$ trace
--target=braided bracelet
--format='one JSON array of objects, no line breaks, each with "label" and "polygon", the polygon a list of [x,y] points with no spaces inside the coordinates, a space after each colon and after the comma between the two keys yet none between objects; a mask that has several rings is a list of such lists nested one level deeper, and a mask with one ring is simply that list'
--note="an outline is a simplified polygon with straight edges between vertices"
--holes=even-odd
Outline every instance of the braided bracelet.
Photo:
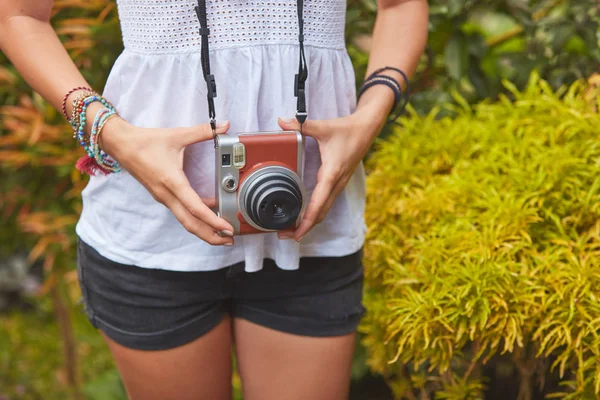
[{"label": "braided bracelet", "polygon": [[390,115],[392,115],[396,109],[399,103],[402,98],[402,91],[401,87],[398,82],[394,79],[390,77],[381,75],[372,77],[364,82],[359,91],[358,96],[359,99],[365,91],[374,86],[380,84],[387,86],[394,92],[394,101],[392,106],[390,110]]},{"label": "braided bracelet", "polygon": [[[390,88],[394,93],[394,102],[389,114],[387,123],[395,122],[398,117],[404,112],[408,101],[410,86],[409,80],[406,74],[398,68],[386,66],[376,70],[367,77],[361,86],[358,93],[358,100],[366,90],[378,84],[382,84]],[[398,72],[403,78],[405,82],[405,90],[402,92],[402,87],[398,81],[392,77],[380,74],[387,70],[392,70]],[[402,98],[404,100],[401,104],[400,110],[396,112]]]},{"label": "braided bracelet", "polygon": [[87,87],[75,87],[66,93],[63,98],[62,103],[62,113],[65,118],[69,121],[69,119],[66,108],[66,103],[68,99],[69,96],[74,92],[78,90],[86,90],[92,92],[92,89],[91,89]]}]

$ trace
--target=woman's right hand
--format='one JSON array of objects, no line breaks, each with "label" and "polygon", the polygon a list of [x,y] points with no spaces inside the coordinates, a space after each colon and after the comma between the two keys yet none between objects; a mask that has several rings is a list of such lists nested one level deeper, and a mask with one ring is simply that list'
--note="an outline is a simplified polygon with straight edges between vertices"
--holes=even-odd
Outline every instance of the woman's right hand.
[{"label": "woman's right hand", "polygon": [[[106,124],[99,139],[99,147],[121,164],[121,166],[145,187],[150,192],[154,199],[169,208],[186,230],[212,245],[233,245],[233,226],[215,214],[191,186],[183,170],[183,159],[185,147],[193,143],[214,139],[210,124],[201,125],[188,128],[141,128],[134,126],[118,116],[110,119]],[[218,124],[217,134],[225,134],[229,128],[229,122]]]}]

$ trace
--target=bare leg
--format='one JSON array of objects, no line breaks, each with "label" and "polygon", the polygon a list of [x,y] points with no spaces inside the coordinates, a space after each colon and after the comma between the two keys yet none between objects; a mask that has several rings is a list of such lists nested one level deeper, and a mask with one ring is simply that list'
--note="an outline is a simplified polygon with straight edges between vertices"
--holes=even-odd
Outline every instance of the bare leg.
[{"label": "bare leg", "polygon": [[355,334],[333,337],[319,338],[293,335],[266,328],[242,319],[234,319],[234,339],[238,363],[244,394],[244,400],[347,400],[349,391],[351,367],[355,338]]},{"label": "bare leg", "polygon": [[126,348],[116,343],[103,334],[115,360],[125,385],[130,400],[231,400],[231,320],[228,316],[215,328],[195,341],[173,349],[161,351],[143,351]]}]

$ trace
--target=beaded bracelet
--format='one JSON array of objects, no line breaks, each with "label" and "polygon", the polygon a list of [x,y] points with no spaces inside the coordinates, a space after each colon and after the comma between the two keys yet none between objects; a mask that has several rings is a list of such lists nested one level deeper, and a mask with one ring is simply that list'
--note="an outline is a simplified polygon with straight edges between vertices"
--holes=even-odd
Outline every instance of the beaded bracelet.
[{"label": "beaded bracelet", "polygon": [[86,90],[92,92],[92,89],[91,89],[87,87],[75,87],[66,93],[63,98],[62,103],[62,113],[67,120],[69,120],[69,119],[66,108],[66,103],[68,99],[69,96],[74,92],[78,90]]},{"label": "beaded bracelet", "polygon": [[111,118],[117,115],[116,111],[106,108],[102,108],[96,115],[91,130],[89,145],[86,149],[87,154],[79,159],[76,164],[76,168],[80,171],[94,176],[98,172],[105,175],[122,171],[119,163],[98,147],[98,140],[106,122]]},{"label": "beaded bracelet", "polygon": [[90,137],[90,143],[88,155],[96,160],[97,164],[105,170],[109,172],[120,172],[121,170],[119,163],[98,147],[98,140],[106,122],[111,118],[117,115],[116,111],[106,108],[99,111],[95,118]]},{"label": "beaded bracelet", "polygon": [[74,136],[75,138],[76,128],[79,124],[79,118],[81,114],[81,107],[83,100],[87,97],[94,95],[99,95],[95,92],[91,91],[85,91],[77,96],[72,103],[72,108],[71,119],[69,120],[74,131]]},{"label": "beaded bracelet", "polygon": [[[98,138],[104,126],[109,119],[117,115],[115,108],[104,97],[93,91],[86,91],[78,96],[73,102],[72,116],[70,120],[74,132],[74,136],[80,145],[84,148],[86,155],[80,158],[75,165],[77,169],[90,175],[94,175],[98,172],[105,174],[122,171],[117,161],[113,159],[98,147]],[[98,111],[95,116],[92,125],[91,131],[89,136],[85,136],[85,127],[87,120],[87,109],[90,104],[96,101],[102,103],[104,107]]]},{"label": "beaded bracelet", "polygon": [[86,97],[83,101],[80,109],[78,109],[79,117],[79,123],[77,127],[76,137],[78,141],[84,148],[87,152],[88,143],[85,142],[85,134],[84,130],[86,123],[86,114],[88,105],[93,102],[98,101],[102,103],[105,107],[111,110],[115,110],[113,106],[105,99],[101,96],[97,95],[93,95]]},{"label": "beaded bracelet", "polygon": [[114,108],[106,99],[96,92],[87,92],[81,95],[74,101],[73,108],[73,117],[71,123],[73,129],[75,133],[78,131],[78,128],[81,124],[81,117],[86,115],[85,110],[90,103],[97,101],[104,103],[102,104],[107,103],[109,106]]},{"label": "beaded bracelet", "polygon": [[95,135],[96,137],[101,118],[106,114],[115,111],[105,107],[99,110],[95,116],[91,129],[87,146],[84,146],[84,149],[90,157],[95,158],[97,151],[94,147]]}]

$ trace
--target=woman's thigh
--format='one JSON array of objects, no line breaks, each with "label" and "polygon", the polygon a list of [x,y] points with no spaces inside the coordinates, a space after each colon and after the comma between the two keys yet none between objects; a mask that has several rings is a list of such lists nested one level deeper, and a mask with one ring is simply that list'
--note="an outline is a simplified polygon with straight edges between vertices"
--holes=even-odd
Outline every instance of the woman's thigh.
[{"label": "woman's thigh", "polygon": [[230,400],[231,368],[231,321],[227,314],[226,271],[200,272],[180,272],[147,269],[117,263],[105,258],[92,248],[81,241],[78,247],[78,270],[84,308],[90,321],[102,334],[111,350],[128,392],[131,400],[192,400]]},{"label": "woman's thigh", "polygon": [[239,371],[242,380],[244,400],[347,400],[349,391],[352,359],[356,334],[352,333],[341,336],[323,337],[315,337],[295,335],[275,330],[241,319],[234,319],[235,345]]},{"label": "woman's thigh", "polygon": [[240,274],[235,282],[232,305],[234,342],[244,391],[245,400],[277,400],[281,399],[342,400],[347,398],[349,389],[351,364],[356,330],[364,311],[362,304],[363,273],[361,252],[342,257],[314,257],[301,259],[300,269],[293,271],[280,270],[272,261],[266,261],[261,271],[248,274]]},{"label": "woman's thigh", "polygon": [[231,400],[231,325],[230,318],[226,317],[218,326],[194,341],[168,350],[150,351],[131,349],[120,345],[103,334],[106,341],[112,353],[126,388],[130,400]]}]

